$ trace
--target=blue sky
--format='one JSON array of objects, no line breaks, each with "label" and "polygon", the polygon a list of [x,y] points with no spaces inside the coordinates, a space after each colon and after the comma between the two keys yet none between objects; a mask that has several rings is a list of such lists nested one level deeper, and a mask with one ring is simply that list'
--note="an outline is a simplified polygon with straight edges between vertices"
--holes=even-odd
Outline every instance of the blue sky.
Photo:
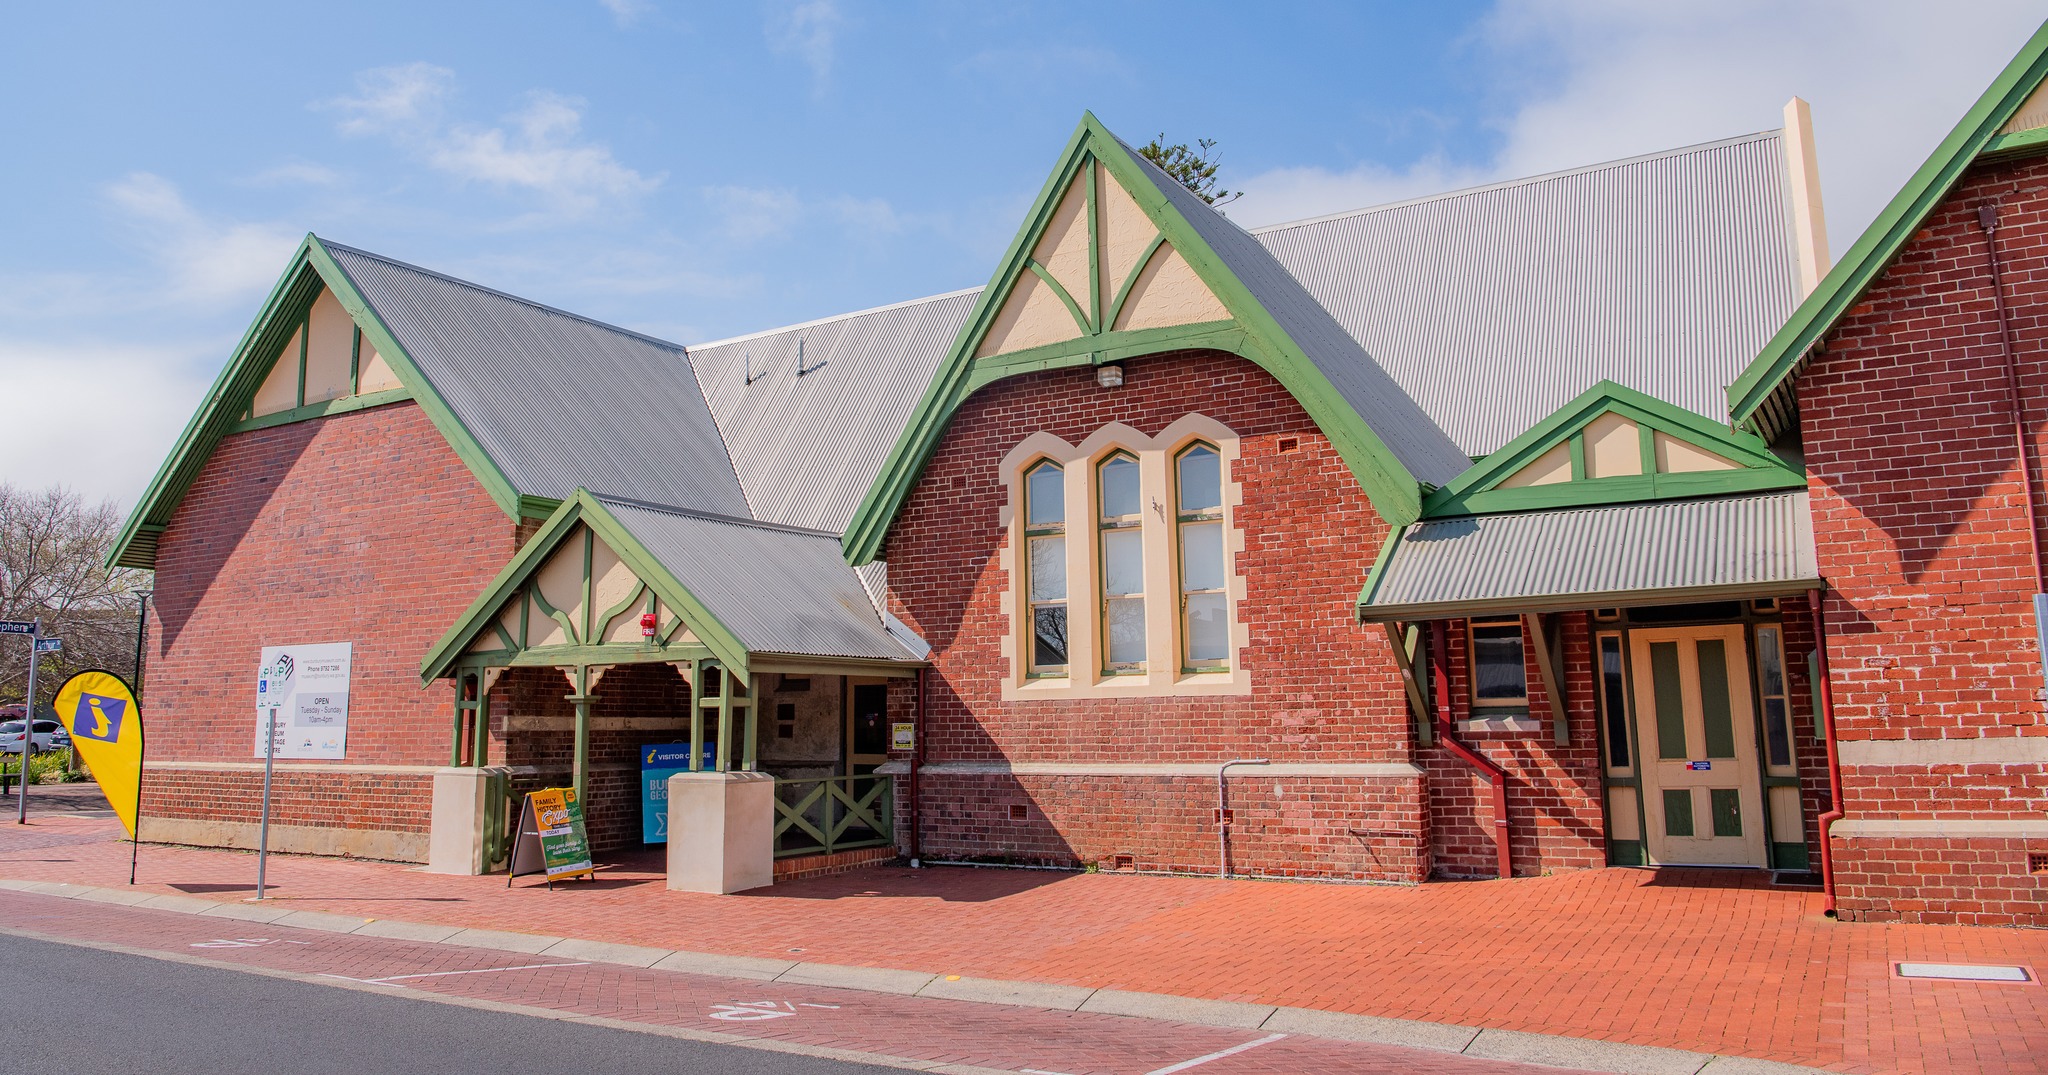
[{"label": "blue sky", "polygon": [[1954,4],[1972,17],[1929,20],[1918,2],[1503,0],[1492,3],[861,3],[854,0],[688,3],[677,0],[555,0],[551,3],[286,5],[39,4],[13,13],[0,52],[0,145],[0,404],[18,432],[0,458],[0,481],[133,501],[306,230],[687,344],[982,283],[1084,108],[1129,140],[1218,138],[1225,185],[1248,193],[1230,212],[1248,225],[1278,221],[1775,127],[1789,95],[1813,102],[1832,243],[1842,250],[2036,25],[2040,11],[2008,0]]}]

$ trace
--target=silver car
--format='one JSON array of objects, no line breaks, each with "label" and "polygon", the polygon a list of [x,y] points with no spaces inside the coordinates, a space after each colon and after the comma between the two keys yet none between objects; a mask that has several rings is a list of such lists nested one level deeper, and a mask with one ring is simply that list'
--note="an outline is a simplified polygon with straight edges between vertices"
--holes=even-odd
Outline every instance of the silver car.
[{"label": "silver car", "polygon": [[[57,721],[40,719],[35,721],[30,749],[32,753],[64,749],[70,745],[70,737],[67,730]],[[21,754],[24,735],[24,721],[18,719],[0,723],[0,754]]]}]

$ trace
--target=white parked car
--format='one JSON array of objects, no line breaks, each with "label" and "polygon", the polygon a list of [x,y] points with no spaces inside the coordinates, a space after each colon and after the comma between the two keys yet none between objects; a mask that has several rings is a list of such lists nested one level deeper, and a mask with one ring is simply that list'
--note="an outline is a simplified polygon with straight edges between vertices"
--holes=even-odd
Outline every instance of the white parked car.
[{"label": "white parked car", "polygon": [[[55,749],[64,749],[70,745],[70,737],[67,730],[57,721],[39,719],[34,722],[31,753],[39,753]],[[0,723],[0,754],[17,754],[21,752],[24,732],[24,722],[18,719]]]}]

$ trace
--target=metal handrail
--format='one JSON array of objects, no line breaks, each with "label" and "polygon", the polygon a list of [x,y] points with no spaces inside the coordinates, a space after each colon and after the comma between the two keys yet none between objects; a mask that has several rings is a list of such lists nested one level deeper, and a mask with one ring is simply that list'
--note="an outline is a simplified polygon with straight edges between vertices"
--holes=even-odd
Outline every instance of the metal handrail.
[{"label": "metal handrail", "polygon": [[889,845],[894,841],[893,776],[865,774],[848,776],[776,779],[774,840],[776,857],[780,858]]}]

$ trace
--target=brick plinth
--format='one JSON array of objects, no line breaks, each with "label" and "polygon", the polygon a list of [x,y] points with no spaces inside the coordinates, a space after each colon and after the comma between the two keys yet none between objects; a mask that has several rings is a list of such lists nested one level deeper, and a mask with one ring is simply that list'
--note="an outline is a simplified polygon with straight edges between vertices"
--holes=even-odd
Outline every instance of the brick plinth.
[{"label": "brick plinth", "polygon": [[1967,838],[1838,838],[1834,839],[1839,917],[1850,921],[2039,926],[2048,898],[2048,870],[2031,871],[2030,856],[2048,853],[2042,840],[1989,837]]}]

